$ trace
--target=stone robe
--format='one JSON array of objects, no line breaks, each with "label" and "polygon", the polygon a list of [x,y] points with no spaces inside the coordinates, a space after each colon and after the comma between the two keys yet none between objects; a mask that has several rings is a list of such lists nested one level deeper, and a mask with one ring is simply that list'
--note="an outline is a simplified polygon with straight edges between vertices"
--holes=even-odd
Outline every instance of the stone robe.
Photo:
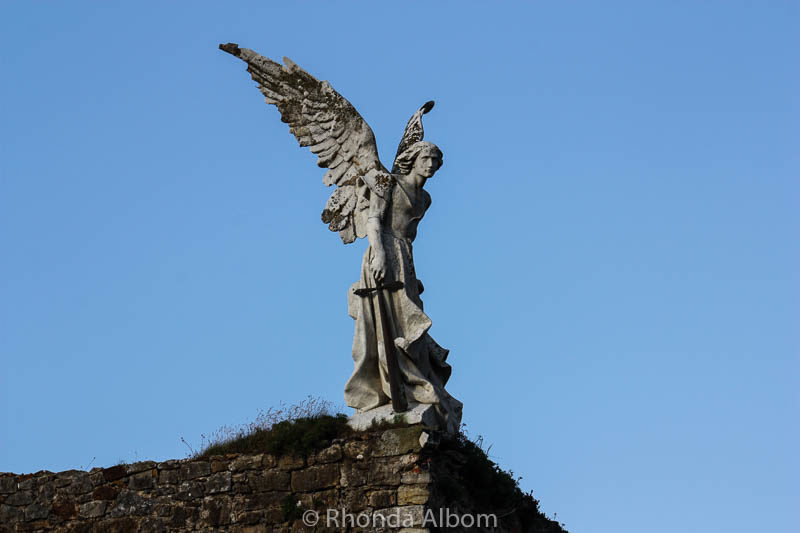
[{"label": "stone robe", "polygon": [[393,178],[381,197],[372,196],[371,202],[379,202],[377,209],[381,222],[382,232],[380,236],[385,253],[388,273],[385,281],[401,281],[404,288],[394,291],[382,290],[388,316],[381,316],[377,291],[363,297],[353,293],[357,288],[375,287],[377,283],[370,269],[374,251],[371,243],[363,257],[360,280],[351,286],[348,297],[349,314],[356,321],[352,352],[355,370],[345,386],[345,398],[347,405],[361,411],[367,411],[391,402],[382,321],[387,320],[392,333],[406,397],[409,403],[430,404],[435,406],[442,427],[452,432],[458,431],[460,425],[462,404],[448,393],[444,388],[452,369],[446,362],[448,351],[437,344],[428,333],[432,323],[424,311],[420,297],[421,285],[417,279],[413,264],[412,243],[416,233],[416,227],[430,204],[430,197],[426,191],[420,190],[414,203],[397,179]]}]

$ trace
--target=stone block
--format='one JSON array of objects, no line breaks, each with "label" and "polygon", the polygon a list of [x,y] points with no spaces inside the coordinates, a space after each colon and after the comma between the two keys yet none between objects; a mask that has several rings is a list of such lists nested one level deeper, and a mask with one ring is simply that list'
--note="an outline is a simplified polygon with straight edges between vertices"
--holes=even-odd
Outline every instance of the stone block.
[{"label": "stone block", "polygon": [[263,466],[263,455],[259,454],[260,455],[248,456],[241,456],[233,460],[230,464],[229,469],[234,472],[238,472],[246,470],[261,469]]},{"label": "stone block", "polygon": [[127,473],[125,465],[118,465],[111,467],[107,468],[102,471],[102,475],[105,482],[110,482],[115,481],[124,477]]},{"label": "stone block", "polygon": [[335,444],[318,452],[315,456],[315,461],[318,463],[329,463],[333,462],[338,461],[342,458],[342,448],[339,444]]},{"label": "stone block", "polygon": [[170,484],[177,484],[180,480],[180,471],[176,469],[171,470],[159,470],[158,481],[159,485]]},{"label": "stone block", "polygon": [[10,476],[6,477],[0,477],[0,494],[10,494],[17,491],[17,482],[15,478]]},{"label": "stone block", "polygon": [[306,492],[336,486],[340,479],[339,464],[324,464],[310,467],[303,470],[297,470],[292,472],[291,487],[294,491]]},{"label": "stone block", "polygon": [[52,509],[53,514],[63,520],[74,518],[78,512],[78,507],[74,501],[60,499],[53,502]]},{"label": "stone block", "polygon": [[277,462],[278,468],[282,470],[296,470],[305,467],[305,460],[303,457],[291,455],[287,455],[279,458]]},{"label": "stone block", "polygon": [[144,490],[153,488],[155,484],[155,479],[152,471],[145,471],[135,474],[128,478],[128,487],[132,490]]},{"label": "stone block", "polygon": [[211,472],[211,468],[209,462],[194,461],[196,462],[190,462],[183,465],[180,470],[180,475],[182,480],[191,480],[200,477],[209,475]]},{"label": "stone block", "polygon": [[417,427],[403,428],[391,429],[383,432],[372,454],[375,457],[400,455],[421,450],[420,440],[421,428]]},{"label": "stone block", "polygon": [[5,499],[5,503],[9,505],[16,506],[20,506],[27,505],[33,502],[34,499],[31,491],[20,491],[10,495]]},{"label": "stone block", "polygon": [[120,485],[114,484],[108,484],[106,485],[102,485],[98,487],[93,491],[92,496],[94,500],[115,500],[122,488]]},{"label": "stone block", "polygon": [[96,518],[101,516],[105,513],[107,502],[103,501],[93,501],[81,505],[79,511],[79,515],[83,518]]},{"label": "stone block", "polygon": [[231,473],[227,471],[214,474],[211,475],[208,479],[205,486],[205,494],[212,494],[230,491],[232,480]]},{"label": "stone block", "polygon": [[416,484],[431,483],[432,479],[430,473],[418,467],[414,467],[409,471],[403,472],[401,476],[401,483],[406,484]]},{"label": "stone block", "polygon": [[131,475],[148,470],[151,470],[157,467],[157,463],[153,461],[142,461],[140,462],[133,463],[126,465],[126,471],[127,475]]},{"label": "stone block", "polygon": [[177,500],[188,501],[203,497],[204,493],[203,487],[200,483],[191,481],[185,481],[180,484],[179,489],[175,497]]},{"label": "stone block", "polygon": [[427,485],[401,485],[397,491],[397,505],[411,505],[424,504],[428,502],[430,495],[430,491]]},{"label": "stone block", "polygon": [[290,473],[285,471],[275,470],[261,473],[252,472],[247,475],[248,483],[252,490],[256,492],[282,490],[288,490],[290,486]]},{"label": "stone block", "polygon": [[370,507],[379,508],[391,507],[397,504],[396,497],[396,491],[392,490],[378,490],[367,493],[367,502]]},{"label": "stone block", "polygon": [[370,444],[366,441],[351,441],[344,444],[343,452],[346,458],[357,460],[362,460],[370,455],[369,451],[370,449]]}]

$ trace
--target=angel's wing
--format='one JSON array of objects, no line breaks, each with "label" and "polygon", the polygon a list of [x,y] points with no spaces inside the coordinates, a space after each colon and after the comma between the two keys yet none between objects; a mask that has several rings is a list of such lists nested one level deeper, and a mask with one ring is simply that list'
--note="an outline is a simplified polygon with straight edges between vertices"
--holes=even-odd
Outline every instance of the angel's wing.
[{"label": "angel's wing", "polygon": [[324,185],[337,185],[322,214],[323,222],[328,223],[330,230],[339,232],[343,242],[348,243],[366,235],[365,223],[370,191],[383,195],[381,190],[376,190],[375,180],[363,177],[369,172],[371,177],[377,173],[384,174],[386,170],[380,162],[373,132],[354,107],[325,81],[318,80],[285,57],[283,65],[233,43],[220,44],[220,49],[238,57],[247,63],[247,69],[266,98],[267,103],[276,105],[281,115],[281,120],[289,124],[291,133],[297,138],[301,146],[308,146],[318,157],[318,167],[329,169],[323,177]]},{"label": "angel's wing", "polygon": [[398,172],[397,163],[398,157],[408,148],[416,142],[423,140],[424,134],[424,130],[422,122],[422,116],[430,111],[434,106],[433,100],[427,102],[416,111],[409,120],[407,124],[397,150],[395,158],[395,163],[393,164],[392,173]]}]

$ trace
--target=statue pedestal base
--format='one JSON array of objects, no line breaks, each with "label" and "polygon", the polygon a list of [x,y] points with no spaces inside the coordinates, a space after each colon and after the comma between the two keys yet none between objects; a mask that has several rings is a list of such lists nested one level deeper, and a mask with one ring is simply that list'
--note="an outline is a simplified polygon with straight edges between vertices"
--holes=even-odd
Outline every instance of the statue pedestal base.
[{"label": "statue pedestal base", "polygon": [[423,404],[409,403],[409,410],[402,413],[397,413],[393,411],[391,403],[366,411],[357,411],[348,419],[348,425],[358,431],[366,430],[374,424],[379,424],[384,421],[388,422],[401,421],[408,424],[421,424],[425,426],[435,428],[440,426],[439,416],[436,411],[436,407],[431,404]]}]

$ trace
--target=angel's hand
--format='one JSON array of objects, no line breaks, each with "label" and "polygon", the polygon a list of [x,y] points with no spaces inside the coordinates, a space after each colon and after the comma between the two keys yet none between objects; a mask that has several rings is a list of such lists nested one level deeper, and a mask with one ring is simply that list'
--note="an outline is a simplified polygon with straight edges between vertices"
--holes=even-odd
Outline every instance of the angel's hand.
[{"label": "angel's hand", "polygon": [[386,277],[387,270],[386,265],[386,259],[385,254],[381,252],[382,253],[375,253],[370,263],[370,269],[376,281],[380,282],[384,280]]}]

